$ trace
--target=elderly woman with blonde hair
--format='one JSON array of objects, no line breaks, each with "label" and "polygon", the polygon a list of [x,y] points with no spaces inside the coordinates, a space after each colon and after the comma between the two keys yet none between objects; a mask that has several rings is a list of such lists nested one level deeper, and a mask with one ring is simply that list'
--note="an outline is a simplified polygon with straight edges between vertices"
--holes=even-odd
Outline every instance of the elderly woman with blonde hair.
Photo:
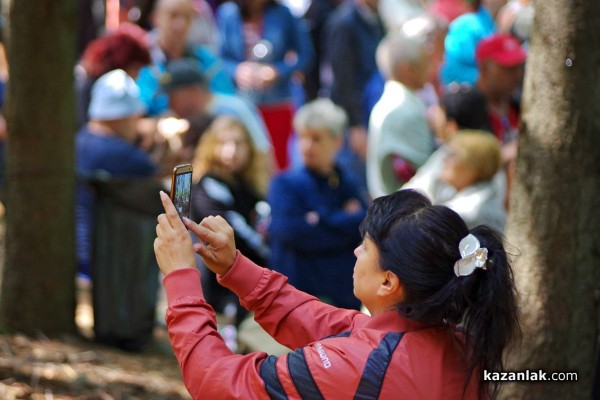
[{"label": "elderly woman with blonde hair", "polygon": [[488,225],[502,232],[506,221],[506,210],[504,204],[506,189],[506,180],[504,172],[501,168],[501,149],[497,139],[489,132],[474,130],[463,130],[457,132],[448,143],[436,151],[411,180],[406,183],[403,188],[419,189],[429,196],[434,204],[443,204],[457,212],[470,227],[482,224]]}]

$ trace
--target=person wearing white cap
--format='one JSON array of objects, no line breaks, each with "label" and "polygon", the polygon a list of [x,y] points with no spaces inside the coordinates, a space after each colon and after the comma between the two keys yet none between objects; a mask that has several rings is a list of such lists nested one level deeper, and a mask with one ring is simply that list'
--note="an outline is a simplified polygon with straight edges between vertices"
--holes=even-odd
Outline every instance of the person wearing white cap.
[{"label": "person wearing white cap", "polygon": [[[89,122],[80,129],[76,137],[76,169],[79,176],[91,176],[99,173],[108,174],[112,177],[146,177],[156,175],[158,168],[147,153],[135,146],[136,132],[136,124],[146,110],[139,96],[139,89],[134,81],[125,71],[118,69],[107,73],[99,78],[92,87],[90,104],[88,110]],[[77,238],[77,252],[79,271],[84,277],[89,275],[91,251],[90,237],[94,199],[93,193],[81,184],[77,190],[76,220]]]},{"label": "person wearing white cap", "polygon": [[98,81],[93,85],[90,104],[88,110],[88,114],[90,121],[88,128],[93,131],[110,131],[117,136],[119,136],[126,140],[132,140],[135,135],[135,123],[138,118],[143,115],[145,111],[145,107],[139,96],[139,89],[134,81],[125,71],[118,69],[109,72],[98,79]]}]

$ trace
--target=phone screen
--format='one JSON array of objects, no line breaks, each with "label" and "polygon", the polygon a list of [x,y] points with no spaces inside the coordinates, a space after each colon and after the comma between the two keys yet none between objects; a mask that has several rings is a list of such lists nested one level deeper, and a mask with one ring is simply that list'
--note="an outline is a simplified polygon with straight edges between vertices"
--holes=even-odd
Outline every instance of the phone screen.
[{"label": "phone screen", "polygon": [[177,210],[181,217],[188,217],[189,219],[190,213],[191,192],[192,180],[192,167],[189,165],[177,166],[174,171],[173,176],[171,195],[172,200]]}]

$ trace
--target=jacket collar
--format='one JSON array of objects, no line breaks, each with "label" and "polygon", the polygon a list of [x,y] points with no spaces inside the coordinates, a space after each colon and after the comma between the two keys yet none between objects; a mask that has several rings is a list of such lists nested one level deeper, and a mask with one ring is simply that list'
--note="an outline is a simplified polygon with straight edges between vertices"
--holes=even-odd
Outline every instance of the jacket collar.
[{"label": "jacket collar", "polygon": [[384,312],[377,316],[371,318],[364,327],[366,328],[386,331],[401,332],[408,332],[433,327],[434,325],[408,319],[402,316],[395,310],[390,310]]}]

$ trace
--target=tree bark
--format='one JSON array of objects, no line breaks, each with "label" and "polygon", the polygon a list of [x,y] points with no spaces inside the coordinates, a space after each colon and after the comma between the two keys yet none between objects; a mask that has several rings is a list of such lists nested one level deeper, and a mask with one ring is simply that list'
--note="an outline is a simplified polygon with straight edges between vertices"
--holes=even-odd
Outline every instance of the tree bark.
[{"label": "tree bark", "polygon": [[508,358],[510,370],[539,369],[550,372],[578,372],[578,382],[531,382],[507,385],[502,392],[502,398],[548,399],[553,398],[589,399],[598,358],[600,271],[600,113],[600,2],[596,0],[553,0],[535,2],[535,19],[526,69],[522,120],[516,176],[511,193],[511,206],[507,231],[508,242],[514,246],[514,268],[520,299],[523,338],[521,347]]},{"label": "tree bark", "polygon": [[10,78],[6,111],[9,136],[7,144],[6,245],[6,260],[3,276],[0,309],[0,324],[5,328],[32,334],[40,331],[46,334],[75,331],[74,312],[75,302],[74,199],[75,177],[74,153],[75,109],[73,82],[73,68],[75,63],[77,2],[70,0],[38,0],[34,1],[13,1],[9,12],[10,28],[8,48]]}]

